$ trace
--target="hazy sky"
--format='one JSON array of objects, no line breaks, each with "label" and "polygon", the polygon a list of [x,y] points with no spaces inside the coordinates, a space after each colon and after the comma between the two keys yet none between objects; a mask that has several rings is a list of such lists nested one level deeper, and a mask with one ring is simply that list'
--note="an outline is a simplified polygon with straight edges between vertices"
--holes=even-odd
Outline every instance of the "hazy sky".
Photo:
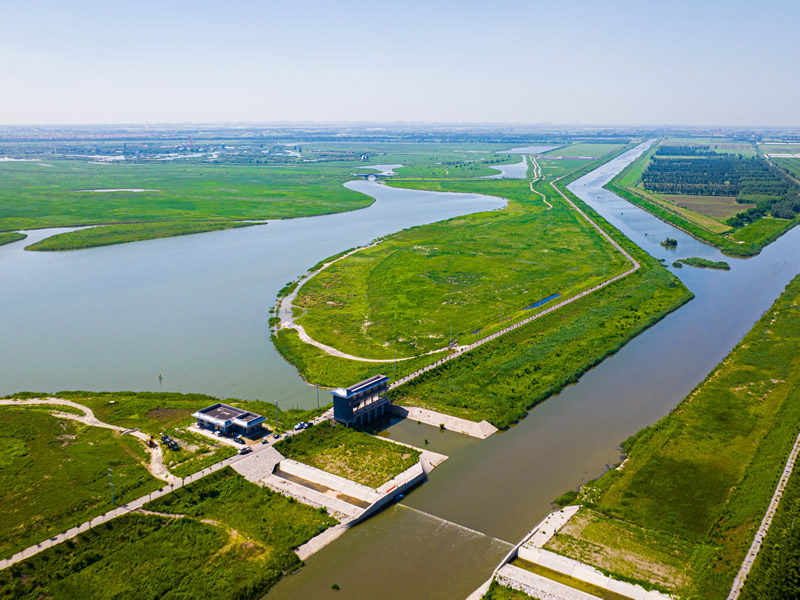
[{"label": "hazy sky", "polygon": [[800,125],[800,2],[606,0],[472,2],[400,1],[203,1],[139,0],[88,2],[77,0],[0,0],[0,123],[86,123],[280,121],[433,121],[628,124]]}]

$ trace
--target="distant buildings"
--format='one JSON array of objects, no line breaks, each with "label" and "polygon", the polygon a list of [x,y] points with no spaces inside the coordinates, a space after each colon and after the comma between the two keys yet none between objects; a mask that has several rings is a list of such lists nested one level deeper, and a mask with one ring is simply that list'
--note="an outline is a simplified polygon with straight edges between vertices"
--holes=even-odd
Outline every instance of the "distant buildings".
[{"label": "distant buildings", "polygon": [[219,431],[226,435],[237,434],[250,437],[262,431],[262,423],[266,420],[263,416],[218,402],[191,415],[197,419],[197,427],[212,431]]},{"label": "distant buildings", "polygon": [[390,378],[383,375],[376,375],[347,388],[338,388],[332,391],[335,420],[348,426],[353,425],[362,425],[376,418],[384,415],[391,402],[387,394]]}]

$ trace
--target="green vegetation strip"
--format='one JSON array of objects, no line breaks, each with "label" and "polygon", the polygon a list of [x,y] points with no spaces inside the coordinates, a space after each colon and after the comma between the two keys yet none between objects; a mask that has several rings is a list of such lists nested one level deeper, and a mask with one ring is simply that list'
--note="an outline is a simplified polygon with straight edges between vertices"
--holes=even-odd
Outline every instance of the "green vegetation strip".
[{"label": "green vegetation strip", "polygon": [[35,251],[58,251],[73,250],[184,235],[250,226],[255,223],[225,222],[165,222],[107,225],[78,230],[59,234],[46,238],[28,246],[24,249]]},{"label": "green vegetation strip", "polygon": [[787,484],[767,535],[746,580],[739,597],[742,600],[765,600],[794,598],[800,588],[800,534],[797,522],[800,518],[800,474],[796,467]]},{"label": "green vegetation strip", "polygon": [[697,268],[706,268],[720,270],[730,270],[730,266],[727,262],[721,261],[713,261],[698,257],[692,257],[684,259],[680,259],[676,261]]},{"label": "green vegetation strip", "polygon": [[117,504],[127,502],[159,488],[163,483],[152,477],[143,464],[149,458],[140,442],[131,436],[121,436],[107,429],[92,427],[64,418],[57,418],[41,410],[30,410],[23,407],[3,406],[0,411],[3,426],[0,430],[0,504],[3,508],[3,517],[0,521],[0,557],[6,558],[18,551],[112,509],[108,468],[114,468],[114,491]]},{"label": "green vegetation strip", "polygon": [[296,436],[289,437],[277,443],[274,447],[284,456],[354,481],[370,487],[375,488],[419,462],[420,451],[381,440],[366,433],[331,422],[326,421]]},{"label": "green vegetation strip", "polygon": [[0,233],[0,246],[8,244],[25,239],[27,235],[22,233],[16,232],[8,232],[4,233]]},{"label": "green vegetation strip", "polygon": [[101,525],[0,572],[0,596],[19,599],[56,598],[214,598],[235,600],[259,597],[285,573],[301,565],[293,549],[336,522],[322,511],[314,509],[248,482],[230,469],[225,469],[149,504],[148,509],[188,515],[183,518],[130,514]]},{"label": "green vegetation strip", "polygon": [[[795,438],[800,420],[800,277],[794,278],[785,291],[723,362],[683,401],[669,415],[624,443],[629,456],[622,470],[611,470],[595,483],[584,486],[579,501],[605,515],[651,532],[653,536],[670,536],[673,548],[691,544],[691,557],[684,569],[688,582],[675,585],[674,591],[683,596],[712,599],[725,598],[767,507]],[[597,543],[613,556],[614,547],[599,540],[579,538],[574,545],[566,544],[560,551],[577,558],[585,542]],[[628,568],[638,569],[638,558],[624,558],[617,553],[617,560],[630,562]]]}]

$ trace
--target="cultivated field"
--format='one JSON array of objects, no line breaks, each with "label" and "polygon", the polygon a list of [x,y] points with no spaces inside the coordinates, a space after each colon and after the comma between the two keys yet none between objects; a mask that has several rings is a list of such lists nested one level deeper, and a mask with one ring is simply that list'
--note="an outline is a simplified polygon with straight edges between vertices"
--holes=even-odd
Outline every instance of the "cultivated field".
[{"label": "cultivated field", "polygon": [[713,218],[722,222],[728,218],[755,206],[754,204],[745,204],[737,203],[736,197],[730,196],[674,195],[661,195],[660,197],[672,204]]}]

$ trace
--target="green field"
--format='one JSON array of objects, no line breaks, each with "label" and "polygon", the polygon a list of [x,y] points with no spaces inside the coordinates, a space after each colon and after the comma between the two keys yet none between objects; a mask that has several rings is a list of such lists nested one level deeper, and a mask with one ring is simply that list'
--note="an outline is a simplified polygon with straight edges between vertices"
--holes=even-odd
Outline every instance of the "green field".
[{"label": "green field", "polygon": [[[796,179],[800,179],[800,158],[771,158],[770,160],[789,173]],[[800,153],[799,149],[797,153]]]},{"label": "green field", "polygon": [[[800,414],[800,279],[796,278],[741,342],[695,390],[666,417],[624,443],[629,458],[621,470],[611,470],[595,483],[586,484],[577,500],[622,523],[617,528],[639,527],[648,536],[673,540],[668,547],[677,548],[689,543],[691,557],[684,570],[688,580],[676,587],[682,598],[724,599],[766,509],[795,437]],[[595,544],[612,559],[628,564],[616,572],[639,568],[639,560],[651,560],[649,552],[637,554],[632,547],[627,549],[633,556],[625,556],[600,538],[590,536],[559,547],[566,555],[586,557],[585,546]],[[605,522],[607,539],[615,539],[615,520]]]},{"label": "green field", "polygon": [[293,305],[308,312],[296,320],[313,339],[356,356],[388,359],[415,355],[449,345],[451,331],[461,344],[471,343],[500,323],[501,313],[505,324],[532,314],[526,308],[555,293],[565,296],[590,288],[603,280],[604,266],[606,278],[626,270],[627,262],[561,199],[549,193],[554,209],[549,211],[539,196],[531,193],[526,180],[505,179],[440,183],[409,182],[409,187],[490,194],[510,199],[509,205],[504,211],[476,214],[406,230],[330,266],[302,287]]},{"label": "green field", "polygon": [[[4,183],[0,195],[0,231],[30,228],[152,221],[179,221],[200,220],[223,221],[293,217],[340,212],[365,207],[374,202],[371,198],[345,188],[340,184],[352,178],[346,166],[302,164],[287,166],[176,163],[99,165],[78,161],[51,161],[54,168],[43,168],[35,163],[19,162],[0,162],[0,176]],[[141,189],[158,191],[134,192],[99,192],[81,191],[94,189]]]},{"label": "green field", "polygon": [[419,462],[420,451],[381,440],[364,432],[326,421],[298,435],[283,439],[275,445],[275,449],[286,457],[360,483],[369,487],[375,488]]},{"label": "green field", "polygon": [[142,599],[215,598],[235,600],[258,597],[285,574],[301,565],[293,549],[334,523],[333,519],[322,512],[250,483],[231,470],[226,469],[150,503],[148,509],[186,515],[181,518],[131,514],[116,519],[0,572],[0,598],[121,598]]},{"label": "green field", "polygon": [[113,509],[108,469],[113,467],[115,499],[118,505],[158,489],[163,483],[151,476],[143,464],[148,458],[141,442],[131,436],[120,436],[111,430],[87,426],[72,420],[49,415],[43,408],[32,410],[21,407],[2,406],[0,410],[3,422],[0,434],[0,503],[3,508],[3,518],[0,522],[0,556],[7,557],[22,549]]},{"label": "green field", "polygon": [[73,250],[131,242],[235,228],[254,225],[250,223],[227,222],[164,222],[100,226],[54,235],[27,246],[25,250],[54,251]]},{"label": "green field", "polygon": [[4,233],[0,233],[0,246],[8,244],[25,239],[27,236],[26,234],[15,232],[8,232]]}]

